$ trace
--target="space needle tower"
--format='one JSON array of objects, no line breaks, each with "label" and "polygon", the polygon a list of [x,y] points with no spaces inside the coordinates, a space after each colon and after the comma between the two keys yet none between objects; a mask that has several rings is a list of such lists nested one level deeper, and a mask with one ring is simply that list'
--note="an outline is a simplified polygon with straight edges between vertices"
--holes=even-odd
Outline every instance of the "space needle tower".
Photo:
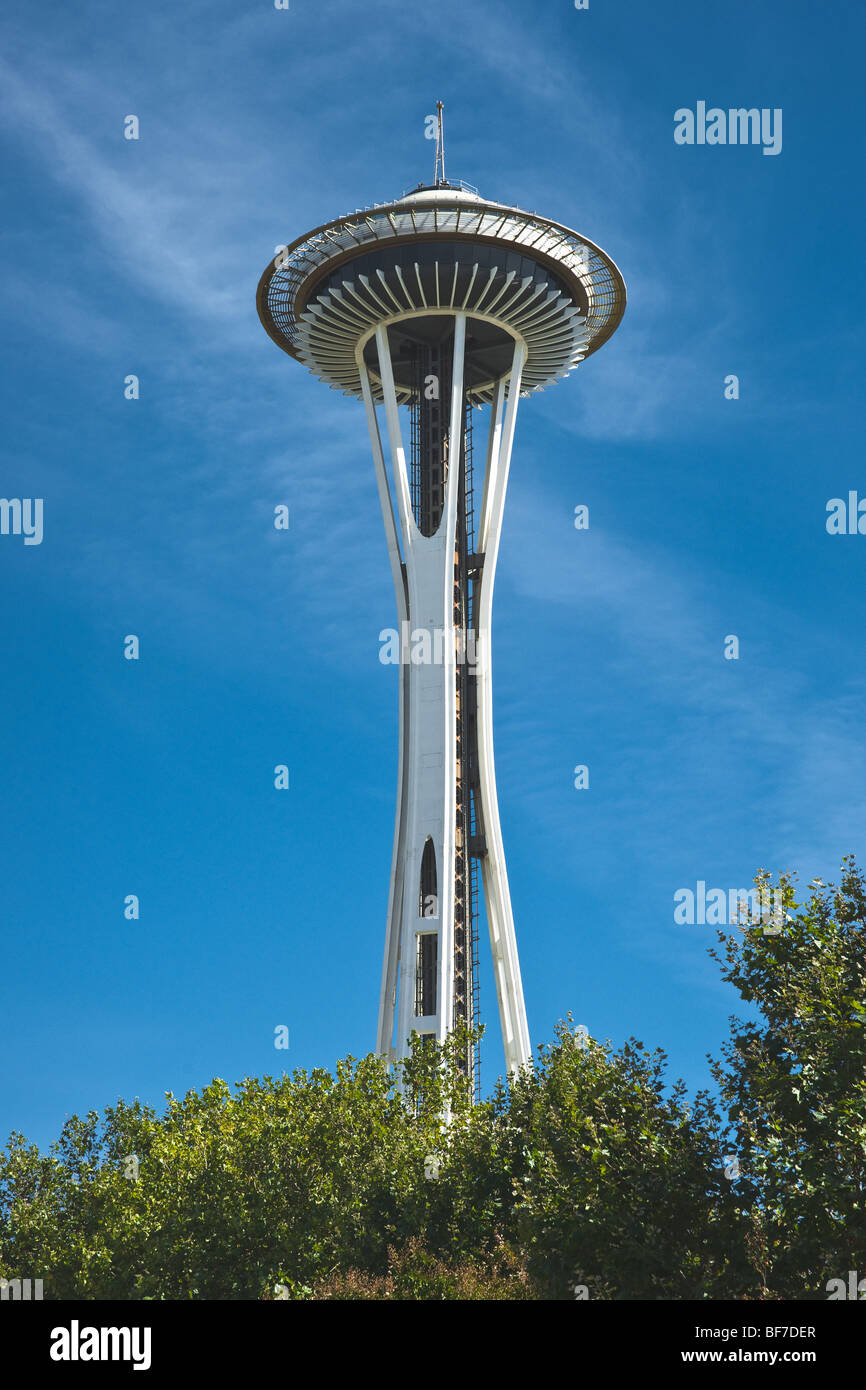
[{"label": "space needle tower", "polygon": [[[442,1041],[456,1026],[478,1022],[478,922],[483,888],[507,1071],[514,1072],[532,1059],[495,786],[491,678],[491,611],[502,520],[519,400],[565,377],[612,336],[625,310],[625,282],[612,260],[590,240],[547,218],[483,199],[473,187],[446,180],[441,103],[433,180],[394,201],[365,208],[314,229],[280,251],[261,277],[256,301],[263,326],[276,344],[332,388],[364,402],[399,617],[399,764],[395,829],[376,1050],[390,1061],[408,1055],[413,1031]],[[463,1067],[479,1092],[477,1048],[469,1044]],[[473,422],[487,406],[485,437],[476,444]]]}]

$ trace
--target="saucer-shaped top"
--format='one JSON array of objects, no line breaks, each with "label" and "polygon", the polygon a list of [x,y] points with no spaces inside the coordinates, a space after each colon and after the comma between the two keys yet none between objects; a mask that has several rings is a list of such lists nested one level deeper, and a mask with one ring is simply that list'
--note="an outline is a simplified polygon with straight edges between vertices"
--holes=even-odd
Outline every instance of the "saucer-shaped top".
[{"label": "saucer-shaped top", "polygon": [[[263,325],[276,343],[336,390],[361,397],[360,361],[366,359],[375,396],[381,399],[373,337],[380,323],[405,339],[428,340],[445,329],[441,317],[464,311],[468,316],[466,381],[472,400],[490,400],[497,380],[509,370],[513,341],[522,340],[528,350],[522,378],[522,395],[538,390],[563,377],[607,340],[617,327],[626,306],[625,282],[615,264],[599,247],[565,227],[519,209],[486,201],[464,187],[418,188],[398,201],[361,210],[315,229],[280,252],[265,270],[258,287],[257,306]],[[395,373],[398,399],[410,400],[414,388]]]}]

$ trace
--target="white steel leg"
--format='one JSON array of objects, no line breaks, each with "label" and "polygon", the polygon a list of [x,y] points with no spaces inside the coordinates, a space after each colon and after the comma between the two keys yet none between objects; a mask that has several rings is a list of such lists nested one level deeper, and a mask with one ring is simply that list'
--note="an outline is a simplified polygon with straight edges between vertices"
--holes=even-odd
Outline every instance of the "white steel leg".
[{"label": "white steel leg", "polygon": [[491,653],[491,621],[493,589],[522,370],[527,350],[520,342],[515,347],[510,377],[504,426],[498,427],[502,407],[501,386],[494,401],[489,457],[478,544],[484,556],[477,615],[478,744],[481,816],[487,843],[487,853],[482,859],[482,872],[507,1071],[512,1072],[531,1061],[531,1051],[496,794],[493,743]]}]

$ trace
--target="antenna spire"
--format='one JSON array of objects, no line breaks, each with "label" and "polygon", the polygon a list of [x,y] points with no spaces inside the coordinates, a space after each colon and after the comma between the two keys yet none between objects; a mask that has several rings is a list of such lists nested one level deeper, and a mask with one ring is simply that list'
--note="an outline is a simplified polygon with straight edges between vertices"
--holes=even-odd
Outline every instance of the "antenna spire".
[{"label": "antenna spire", "polygon": [[445,169],[443,104],[440,99],[437,103],[437,117],[438,115],[436,149],[434,169],[434,187],[446,183]]}]

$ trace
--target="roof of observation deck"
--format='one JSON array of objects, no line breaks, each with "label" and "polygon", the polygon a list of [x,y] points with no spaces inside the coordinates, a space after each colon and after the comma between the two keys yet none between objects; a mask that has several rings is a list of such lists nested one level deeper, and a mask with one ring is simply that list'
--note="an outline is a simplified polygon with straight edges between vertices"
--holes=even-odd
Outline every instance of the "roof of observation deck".
[{"label": "roof of observation deck", "polygon": [[[430,312],[462,312],[493,320],[527,342],[528,355],[523,377],[523,395],[565,376],[610,337],[622,318],[626,300],[624,280],[614,262],[594,243],[561,224],[508,205],[484,200],[471,185],[441,182],[430,186],[420,185],[393,202],[373,205],[317,227],[282,250],[267,267],[258,286],[257,304],[262,323],[275,342],[331,386],[353,396],[361,396],[356,347],[380,321]],[[435,288],[419,269],[418,258],[436,261]]]}]

